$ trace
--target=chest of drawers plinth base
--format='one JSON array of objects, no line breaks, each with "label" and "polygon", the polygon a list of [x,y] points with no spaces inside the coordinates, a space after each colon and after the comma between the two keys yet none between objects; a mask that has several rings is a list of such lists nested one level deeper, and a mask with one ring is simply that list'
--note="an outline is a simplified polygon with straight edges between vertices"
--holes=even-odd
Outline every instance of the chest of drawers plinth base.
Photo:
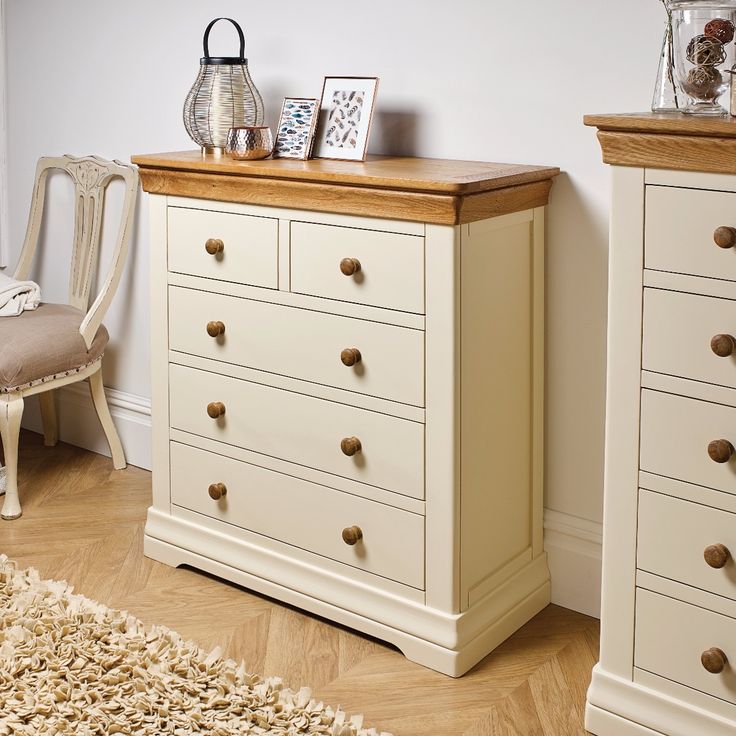
[{"label": "chest of drawers plinth base", "polygon": [[[293,162],[269,162],[276,173],[261,182],[262,170],[203,159],[208,184],[187,169],[163,168],[155,157],[137,157],[145,188],[151,192],[154,497],[145,528],[145,555],[170,565],[188,565],[392,643],[410,659],[455,677],[464,673],[550,602],[549,574],[542,541],[544,207],[554,169],[493,166],[458,185],[455,178],[417,181],[415,171],[394,188],[404,216],[387,219],[385,177],[378,204],[367,189],[363,208],[354,172],[341,183],[301,182],[315,197],[313,210],[295,196],[292,181],[278,197],[279,181],[293,173]],[[370,162],[360,168],[366,187],[377,185]],[[209,181],[223,178],[223,200],[215,199]],[[231,183],[239,173],[243,180],[243,203]],[[342,186],[343,197],[329,198],[334,187]],[[329,212],[331,205],[355,211]],[[337,171],[356,169],[334,162]]]}]

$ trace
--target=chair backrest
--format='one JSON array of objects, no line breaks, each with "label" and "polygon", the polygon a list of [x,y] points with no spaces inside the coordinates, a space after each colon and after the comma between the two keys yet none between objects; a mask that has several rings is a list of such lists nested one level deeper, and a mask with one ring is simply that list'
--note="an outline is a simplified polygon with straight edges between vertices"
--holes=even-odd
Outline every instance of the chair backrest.
[{"label": "chair backrest", "polygon": [[[72,179],[75,187],[74,200],[74,234],[69,289],[69,305],[88,312],[79,330],[89,348],[117,289],[131,240],[139,177],[136,167],[117,161],[108,161],[96,156],[76,157],[66,155],[61,157],[43,157],[38,161],[25,241],[14,277],[20,281],[28,278],[38,243],[42,221],[48,174],[55,170],[65,171]],[[106,189],[111,181],[117,178],[123,179],[125,186],[125,197],[110,270],[93,305],[89,307],[90,293],[99,255]]]}]

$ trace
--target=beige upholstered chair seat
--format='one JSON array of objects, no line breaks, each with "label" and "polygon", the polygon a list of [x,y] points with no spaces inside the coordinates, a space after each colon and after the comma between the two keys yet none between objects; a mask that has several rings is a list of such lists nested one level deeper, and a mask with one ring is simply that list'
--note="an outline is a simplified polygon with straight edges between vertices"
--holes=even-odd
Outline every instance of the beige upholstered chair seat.
[{"label": "beige upholstered chair seat", "polygon": [[16,317],[0,318],[0,393],[20,390],[41,382],[76,372],[99,359],[105,350],[109,336],[104,324],[100,326],[88,351],[80,331],[80,326],[86,313],[70,306],[59,304],[43,303],[34,311],[27,311]]}]

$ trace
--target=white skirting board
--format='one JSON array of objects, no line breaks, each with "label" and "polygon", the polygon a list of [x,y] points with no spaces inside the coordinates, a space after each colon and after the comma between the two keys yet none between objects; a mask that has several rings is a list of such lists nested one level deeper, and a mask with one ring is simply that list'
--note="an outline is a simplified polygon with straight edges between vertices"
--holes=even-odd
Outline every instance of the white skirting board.
[{"label": "white skirting board", "polygon": [[552,588],[551,593],[552,603],[598,618],[600,614],[601,577],[602,569],[602,524],[545,508],[544,517],[544,546],[548,556]]},{"label": "white skirting board", "polygon": [[[109,457],[110,453],[104,434],[91,400],[88,383],[84,381],[57,390],[57,411],[59,426],[59,437],[61,441],[105,455]],[[128,464],[150,470],[152,463],[151,436],[151,408],[150,399],[107,388],[106,392],[110,411],[124,448]],[[37,396],[26,399],[22,427],[42,434],[42,423]]]},{"label": "white skirting board", "polygon": [[[601,557],[602,524],[545,508],[544,519],[544,543],[551,573],[553,603],[595,617],[600,615]],[[125,393],[114,389],[106,389],[111,413],[125,450],[128,463],[146,469],[151,469],[151,410],[150,399]],[[86,382],[72,385],[60,390],[57,400],[61,441],[109,456],[109,451],[90,398]],[[36,432],[43,432],[40,413],[35,397],[27,400],[23,423],[24,427]]]}]

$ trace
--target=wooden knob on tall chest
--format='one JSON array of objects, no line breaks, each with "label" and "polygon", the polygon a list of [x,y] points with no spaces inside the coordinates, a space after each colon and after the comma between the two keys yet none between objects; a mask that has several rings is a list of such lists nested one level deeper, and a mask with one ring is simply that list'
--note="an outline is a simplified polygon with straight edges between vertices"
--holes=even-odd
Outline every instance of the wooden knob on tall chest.
[{"label": "wooden knob on tall chest", "polygon": [[725,653],[719,648],[713,647],[703,652],[701,656],[701,662],[704,668],[709,672],[713,674],[720,674],[724,670],[728,660]]},{"label": "wooden knob on tall chest", "polygon": [[225,333],[225,324],[220,321],[211,321],[207,323],[206,328],[208,335],[214,338],[218,337]]},{"label": "wooden knob on tall chest", "polygon": [[227,488],[224,483],[214,483],[209,486],[208,491],[210,498],[214,500],[218,500],[225,496],[227,492]]},{"label": "wooden knob on tall chest", "polygon": [[709,566],[715,569],[721,569],[726,565],[730,557],[730,553],[728,549],[725,545],[718,543],[705,548],[703,555],[706,562]]},{"label": "wooden knob on tall chest", "polygon": [[725,249],[731,248],[736,245],[736,228],[725,226],[721,226],[715,230],[713,235],[714,241],[718,247]]},{"label": "wooden knob on tall chest", "polygon": [[355,545],[363,538],[363,534],[361,528],[356,525],[343,529],[342,534],[342,538],[345,543],[351,546]]},{"label": "wooden knob on tall chest", "polygon": [[215,419],[219,418],[225,414],[226,410],[224,403],[220,402],[212,402],[207,405],[207,413],[211,419]]},{"label": "wooden knob on tall chest", "polygon": [[728,334],[719,334],[712,337],[710,344],[712,352],[719,357],[728,357],[732,355],[736,346],[736,339],[732,336]]},{"label": "wooden knob on tall chest", "polygon": [[355,436],[342,439],[340,444],[341,450],[346,456],[353,456],[362,450],[362,446],[361,441]]},{"label": "wooden knob on tall chest", "polygon": [[728,440],[722,439],[710,441],[708,448],[708,454],[713,461],[719,463],[728,463],[734,453],[734,447]]},{"label": "wooden knob on tall chest", "polygon": [[205,245],[205,249],[208,254],[213,255],[218,255],[224,251],[224,242],[220,239],[213,239],[211,238],[206,241]]},{"label": "wooden knob on tall chest", "polygon": [[340,269],[343,274],[350,277],[361,270],[361,264],[359,260],[354,258],[343,258],[340,262]]},{"label": "wooden knob on tall chest", "polygon": [[357,348],[347,348],[342,351],[340,356],[343,364],[349,367],[353,366],[362,361],[362,356],[360,352]]}]

